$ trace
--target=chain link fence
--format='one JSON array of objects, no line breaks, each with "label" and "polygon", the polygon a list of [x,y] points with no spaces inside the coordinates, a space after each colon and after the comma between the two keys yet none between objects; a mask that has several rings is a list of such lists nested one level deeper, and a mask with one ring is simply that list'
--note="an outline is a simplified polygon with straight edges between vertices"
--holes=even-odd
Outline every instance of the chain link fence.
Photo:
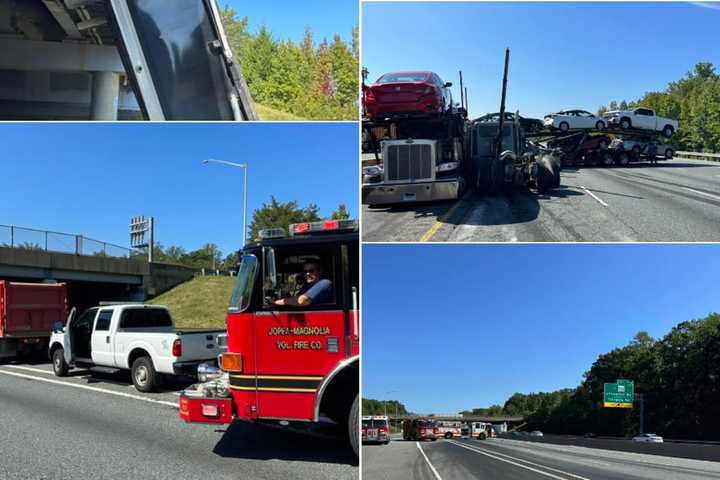
[{"label": "chain link fence", "polygon": [[63,253],[91,256],[99,256],[117,258],[142,258],[141,252],[117,245],[88,238],[81,235],[75,235],[64,233],[13,226],[0,225],[0,247]]}]

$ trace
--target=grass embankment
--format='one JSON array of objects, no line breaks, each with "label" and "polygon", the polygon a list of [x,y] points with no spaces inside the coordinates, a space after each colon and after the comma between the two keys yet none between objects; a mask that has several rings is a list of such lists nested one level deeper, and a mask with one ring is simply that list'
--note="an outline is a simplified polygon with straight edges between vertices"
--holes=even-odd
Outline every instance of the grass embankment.
[{"label": "grass embankment", "polygon": [[267,107],[256,103],[255,105],[258,116],[260,121],[304,121],[306,120],[295,115],[277,110],[270,107]]},{"label": "grass embankment", "polygon": [[191,280],[181,284],[166,292],[146,302],[146,303],[164,305],[169,308],[178,328],[226,328],[225,318],[235,279],[234,277],[212,276],[199,276]]}]

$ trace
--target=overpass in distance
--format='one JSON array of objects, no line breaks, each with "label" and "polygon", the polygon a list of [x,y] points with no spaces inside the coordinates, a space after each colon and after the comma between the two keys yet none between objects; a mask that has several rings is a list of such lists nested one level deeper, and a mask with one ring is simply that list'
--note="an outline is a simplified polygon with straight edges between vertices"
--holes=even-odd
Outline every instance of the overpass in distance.
[{"label": "overpass in distance", "polygon": [[396,421],[400,421],[419,418],[425,419],[429,419],[437,421],[449,421],[470,422],[505,423],[519,424],[524,422],[524,416],[479,416],[475,415],[467,416],[439,415],[432,414],[424,415],[417,415],[413,414],[403,415],[397,415],[389,414],[388,416],[389,420]]}]

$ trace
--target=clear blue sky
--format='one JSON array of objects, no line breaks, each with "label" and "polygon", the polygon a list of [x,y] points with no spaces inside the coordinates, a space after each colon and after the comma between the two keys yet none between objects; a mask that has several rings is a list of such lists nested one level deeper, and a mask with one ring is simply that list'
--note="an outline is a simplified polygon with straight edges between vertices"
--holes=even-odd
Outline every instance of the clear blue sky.
[{"label": "clear blue sky", "polygon": [[637,99],[646,92],[664,89],[669,82],[680,79],[699,62],[713,62],[720,71],[720,10],[687,3],[619,3],[615,2],[535,3],[365,3],[363,7],[363,65],[369,69],[372,82],[388,70],[427,69],[437,72],[443,79],[454,83],[453,96],[460,101],[458,70],[462,69],[469,93],[470,113],[473,117],[499,110],[504,48],[511,48],[508,90],[508,108],[513,111],[519,108],[522,115],[538,117],[563,109],[580,108],[594,112],[612,99]]},{"label": "clear blue sky", "polygon": [[341,203],[345,203],[354,217],[358,215],[358,127],[353,124],[69,124],[27,124],[0,124],[2,180],[0,191],[0,224],[39,228],[84,235],[91,238],[124,246],[129,244],[128,224],[131,217],[143,214],[156,216],[157,241],[166,246],[179,245],[191,251],[208,242],[216,243],[225,254],[240,248],[242,231],[242,170],[218,165],[201,165],[202,159],[215,158],[249,164],[249,225],[252,211],[275,196],[281,201],[296,200],[302,207],[312,202],[318,205],[323,216],[328,216]]},{"label": "clear blue sky", "polygon": [[598,355],[627,344],[642,329],[659,339],[678,323],[720,310],[720,245],[366,245],[363,249],[363,395],[367,398],[399,400],[416,413],[456,413],[465,409],[501,404],[515,392],[549,391],[578,385]]},{"label": "clear blue sky", "polygon": [[324,37],[330,41],[337,32],[345,41],[350,42],[352,29],[359,24],[359,8],[357,0],[305,0],[301,1],[241,0],[221,0],[217,3],[223,6],[230,6],[237,12],[239,17],[248,17],[250,31],[256,32],[262,24],[266,25],[276,39],[298,41],[302,40],[306,26],[310,26],[313,31],[315,40],[319,43]]}]

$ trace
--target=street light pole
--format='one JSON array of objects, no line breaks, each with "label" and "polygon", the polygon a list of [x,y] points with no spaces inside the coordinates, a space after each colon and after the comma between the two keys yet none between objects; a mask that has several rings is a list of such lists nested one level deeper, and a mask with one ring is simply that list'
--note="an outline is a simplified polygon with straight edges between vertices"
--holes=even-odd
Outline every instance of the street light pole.
[{"label": "street light pole", "polygon": [[246,243],[247,229],[247,206],[248,164],[243,162],[243,164],[222,160],[210,159],[202,160],[202,164],[215,163],[243,169],[244,171],[243,194],[243,220],[242,243],[242,247],[244,247]]}]

